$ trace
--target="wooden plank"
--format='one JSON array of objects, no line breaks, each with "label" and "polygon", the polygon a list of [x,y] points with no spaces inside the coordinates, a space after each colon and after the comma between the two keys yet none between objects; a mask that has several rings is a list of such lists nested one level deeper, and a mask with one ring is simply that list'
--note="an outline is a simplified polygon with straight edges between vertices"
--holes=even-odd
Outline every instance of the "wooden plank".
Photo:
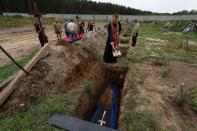
[{"label": "wooden plank", "polygon": [[[0,84],[0,91],[6,86],[15,78],[15,74],[11,76],[7,79],[1,83]],[[40,59],[41,60],[45,59],[46,57],[50,56],[50,52],[48,52],[44,54]]]},{"label": "wooden plank", "polygon": [[8,86],[8,83],[14,79],[15,75],[10,76],[8,79],[7,79],[1,83],[0,84],[0,92],[7,84]]},{"label": "wooden plank", "polygon": [[[0,106],[2,105],[7,98],[13,91],[16,87],[16,86],[19,82],[19,81],[27,74],[22,71],[19,71],[14,79],[4,88],[3,89],[0,93]],[[49,48],[49,44],[44,44],[46,45],[39,50],[39,51],[32,59],[24,68],[25,70],[30,71],[33,67],[40,59],[48,50]]]}]

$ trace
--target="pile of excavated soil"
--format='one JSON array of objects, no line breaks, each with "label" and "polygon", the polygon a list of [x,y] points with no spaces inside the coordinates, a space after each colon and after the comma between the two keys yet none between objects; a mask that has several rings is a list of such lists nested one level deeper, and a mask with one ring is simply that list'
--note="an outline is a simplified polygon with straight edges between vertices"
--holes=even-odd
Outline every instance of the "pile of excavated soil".
[{"label": "pile of excavated soil", "polygon": [[12,114],[13,109],[20,112],[25,110],[26,108],[39,102],[39,98],[48,91],[54,89],[65,92],[73,88],[83,80],[87,78],[87,74],[96,63],[96,58],[87,50],[82,49],[75,46],[69,45],[65,47],[61,46],[52,46],[51,44],[50,49],[50,56],[44,59],[37,63],[30,72],[32,76],[25,76],[21,82],[17,85],[16,89],[10,96],[0,109],[0,116],[7,116]]},{"label": "pile of excavated soil", "polygon": [[0,115],[8,115],[11,113],[12,109],[16,109],[19,111],[21,111],[26,107],[36,103],[39,97],[44,94],[48,87],[44,80],[47,76],[49,71],[50,71],[50,67],[44,62],[42,61],[40,62],[34,66],[34,67],[31,71],[31,76],[27,76],[17,85],[17,89],[14,92],[9,98],[5,104],[1,107],[0,111]]}]

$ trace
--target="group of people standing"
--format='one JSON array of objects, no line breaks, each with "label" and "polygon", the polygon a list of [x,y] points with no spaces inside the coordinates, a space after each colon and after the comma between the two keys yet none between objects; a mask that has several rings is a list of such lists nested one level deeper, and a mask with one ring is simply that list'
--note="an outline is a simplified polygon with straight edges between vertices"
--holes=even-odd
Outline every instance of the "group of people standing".
[{"label": "group of people standing", "polygon": [[[113,15],[112,17],[112,21],[109,23],[107,28],[108,34],[107,40],[104,53],[103,60],[106,63],[116,63],[117,59],[117,57],[116,53],[118,53],[118,49],[120,42],[120,36],[122,29],[121,23],[118,20],[118,15]],[[96,22],[90,21],[89,21],[85,32],[85,24],[84,20],[78,21],[78,30],[76,25],[73,19],[69,20],[66,19],[64,25],[64,27],[65,33],[67,37],[71,37],[72,41],[74,41],[77,33],[79,34],[87,32],[93,32],[94,28],[96,32],[95,23]],[[37,34],[38,32],[38,37],[42,46],[44,46],[44,44],[48,42],[48,39],[45,33],[41,23],[37,22],[34,24]],[[132,32],[131,39],[132,37],[131,44],[134,48],[136,45],[138,34],[139,28],[140,26],[137,20],[134,21],[134,26]],[[58,39],[58,42],[61,43],[62,37],[62,32],[61,25],[58,20],[59,19],[56,19],[53,25],[53,27]]]},{"label": "group of people standing", "polygon": [[[70,37],[72,41],[72,42],[76,40],[76,35],[79,34],[79,35],[82,34],[90,32],[96,31],[95,24],[95,22],[93,21],[89,21],[86,29],[85,21],[83,20],[78,21],[78,24],[75,23],[73,19],[67,20],[69,19],[65,19],[64,28],[66,37]],[[48,39],[45,33],[44,29],[45,29],[41,21],[36,21],[34,24],[34,26],[35,30],[38,35],[38,38],[42,47],[47,43],[48,43]],[[61,43],[62,39],[62,28],[60,23],[58,19],[57,18],[53,24],[53,28],[56,35],[57,35],[58,43]]]},{"label": "group of people standing", "polygon": [[[85,33],[86,31],[86,33],[94,30],[95,26],[95,22],[89,21],[87,27],[85,31],[85,29],[86,25],[85,27],[85,21],[83,20],[78,21],[78,24],[76,25],[73,19],[67,20],[69,19],[65,19],[64,28],[66,36],[71,38],[73,42],[75,39],[76,41],[76,35],[79,34],[79,35]],[[55,26],[57,24],[54,24],[54,28]],[[58,34],[60,32],[59,30]]]}]

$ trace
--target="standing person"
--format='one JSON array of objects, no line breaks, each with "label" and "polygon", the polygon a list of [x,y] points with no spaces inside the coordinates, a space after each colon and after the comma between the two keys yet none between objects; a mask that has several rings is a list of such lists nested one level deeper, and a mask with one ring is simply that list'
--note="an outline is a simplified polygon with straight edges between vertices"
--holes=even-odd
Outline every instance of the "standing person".
[{"label": "standing person", "polygon": [[36,21],[34,24],[34,26],[35,30],[38,35],[38,38],[40,42],[42,48],[46,43],[48,43],[48,39],[46,35],[44,30],[45,28],[46,27],[42,27],[39,22],[40,21]]},{"label": "standing person", "polygon": [[89,21],[88,24],[87,28],[87,32],[93,32],[95,28],[95,32],[96,31],[95,27],[95,23],[91,21]]},{"label": "standing person", "polygon": [[87,36],[88,38],[95,37],[94,31],[96,31],[95,27],[95,23],[93,21],[89,21],[88,24],[86,31],[87,32]]},{"label": "standing person", "polygon": [[137,20],[134,20],[134,27],[132,33],[132,46],[135,47],[136,46],[138,34],[140,25]]},{"label": "standing person", "polygon": [[68,19],[65,19],[64,28],[66,36],[70,36],[69,35],[67,27],[68,23]]},{"label": "standing person", "polygon": [[80,34],[85,32],[84,29],[85,27],[85,23],[83,19],[80,23],[80,32],[79,30]]},{"label": "standing person", "polygon": [[59,43],[61,43],[62,38],[61,33],[62,33],[61,26],[58,20],[59,19],[56,19],[53,25],[54,30],[57,36],[58,42]]},{"label": "standing person", "polygon": [[76,33],[75,34],[76,29],[76,25],[73,21],[72,19],[68,24],[67,27],[69,33],[73,43],[74,39],[75,41],[75,37]]},{"label": "standing person", "polygon": [[79,30],[79,39],[83,38],[85,31],[85,24],[84,20],[81,20],[80,24],[79,27],[80,25]]},{"label": "standing person", "polygon": [[108,28],[108,34],[105,50],[103,58],[103,61],[107,63],[116,63],[117,59],[118,58],[113,56],[113,51],[115,51],[118,46],[118,45],[120,41],[119,36],[121,32],[121,25],[119,21],[118,20],[118,15],[113,15],[112,17],[112,21],[109,23]]}]

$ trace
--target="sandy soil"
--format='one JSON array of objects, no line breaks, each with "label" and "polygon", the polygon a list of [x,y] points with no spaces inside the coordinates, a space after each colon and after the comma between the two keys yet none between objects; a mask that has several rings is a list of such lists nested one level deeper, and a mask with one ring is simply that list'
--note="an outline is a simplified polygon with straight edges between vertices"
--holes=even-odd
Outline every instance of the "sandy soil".
[{"label": "sandy soil", "polygon": [[[5,48],[7,51],[7,52],[11,54],[11,56],[17,60],[18,60],[25,56],[29,54],[33,51],[33,48],[40,48],[39,39],[38,41],[37,35],[34,30],[33,26],[24,26],[26,27],[15,28],[0,30],[0,40],[1,46]],[[46,29],[46,33],[49,39],[49,43],[54,42],[52,41],[56,40],[56,37],[51,27],[47,25]],[[0,53],[0,67],[10,62],[10,60],[1,50]]]}]

